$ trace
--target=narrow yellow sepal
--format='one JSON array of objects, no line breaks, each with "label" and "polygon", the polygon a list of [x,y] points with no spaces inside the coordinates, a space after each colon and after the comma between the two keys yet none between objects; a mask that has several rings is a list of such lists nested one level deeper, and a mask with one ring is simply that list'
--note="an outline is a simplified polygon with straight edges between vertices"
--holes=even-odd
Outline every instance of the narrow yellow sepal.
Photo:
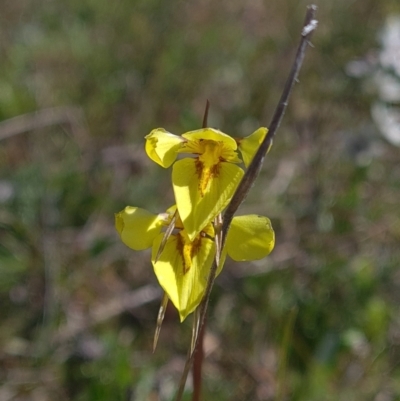
[{"label": "narrow yellow sepal", "polygon": [[266,135],[268,131],[268,129],[262,126],[253,133],[247,137],[238,139],[238,147],[241,153],[242,158],[244,163],[247,168],[252,160],[259,147]]},{"label": "narrow yellow sepal", "polygon": [[211,170],[206,183],[199,168],[199,162],[194,159],[184,159],[176,162],[173,166],[172,180],[177,207],[183,224],[190,239],[193,240],[204,227],[218,214],[227,206],[244,173],[242,169],[236,165],[231,163],[223,162],[218,163],[215,168]]},{"label": "narrow yellow sepal", "polygon": [[151,131],[152,132],[145,137],[146,141],[145,148],[148,157],[161,166],[165,168],[170,167],[177,157],[178,151],[181,146],[185,141],[182,137],[173,134],[169,132],[162,128],[158,128]]},{"label": "narrow yellow sepal", "polygon": [[226,242],[225,250],[232,259],[236,261],[245,261],[262,259],[270,253],[274,247],[275,241],[275,235],[270,221],[267,217],[256,215],[246,215],[244,216],[238,216],[233,218],[227,237]]},{"label": "narrow yellow sepal", "polygon": [[142,208],[128,206],[120,212],[115,214],[115,227],[125,245],[135,250],[143,250],[151,247],[155,238],[160,232],[162,227],[165,223],[163,215],[155,215]]},{"label": "narrow yellow sepal", "polygon": [[198,237],[191,244],[186,234],[186,241],[184,231],[170,236],[157,262],[154,262],[156,254],[163,237],[163,234],[158,235],[154,242],[152,250],[152,261],[155,273],[159,283],[179,312],[181,323],[200,304],[206,288],[208,275],[215,255],[215,245],[213,241],[205,237]]}]

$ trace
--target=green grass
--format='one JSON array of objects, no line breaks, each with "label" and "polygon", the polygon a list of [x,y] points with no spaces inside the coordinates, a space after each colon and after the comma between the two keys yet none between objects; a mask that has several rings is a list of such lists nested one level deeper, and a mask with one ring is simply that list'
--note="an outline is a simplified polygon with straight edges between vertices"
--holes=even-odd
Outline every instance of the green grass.
[{"label": "green grass", "polygon": [[[155,355],[151,350],[159,298],[89,321],[92,311],[100,306],[111,307],[122,297],[156,281],[146,252],[132,252],[120,243],[113,226],[113,213],[128,205],[145,207],[153,211],[164,210],[173,203],[169,172],[150,162],[144,152],[144,136],[158,126],[177,134],[200,127],[206,99],[211,100],[210,124],[231,135],[244,136],[269,123],[293,58],[307,2],[303,1],[177,1],[148,0],[41,2],[16,0],[3,5],[0,20],[0,200],[0,400],[104,401],[109,400],[171,400],[190,340],[190,323],[180,324],[175,312],[169,309]],[[400,224],[398,201],[400,197],[398,149],[383,140],[370,118],[370,107],[376,96],[369,82],[346,76],[346,63],[369,56],[378,49],[377,33],[389,14],[400,12],[397,0],[352,2],[341,0],[333,2],[317,1],[319,24],[280,131],[255,187],[239,211],[269,215],[276,233],[276,248],[269,258],[255,263],[227,263],[212,294],[207,341],[209,352],[204,367],[204,400],[286,400],[303,401],[393,399],[400,398],[398,283]],[[40,111],[37,121],[30,116],[23,128],[10,118]],[[76,322],[87,322],[81,330],[68,332]]]}]

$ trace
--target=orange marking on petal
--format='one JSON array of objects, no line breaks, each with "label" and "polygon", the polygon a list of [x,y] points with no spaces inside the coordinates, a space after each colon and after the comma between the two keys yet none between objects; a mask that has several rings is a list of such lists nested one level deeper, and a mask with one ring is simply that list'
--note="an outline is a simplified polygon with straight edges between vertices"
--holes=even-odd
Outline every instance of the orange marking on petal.
[{"label": "orange marking on petal", "polygon": [[196,172],[199,180],[198,190],[202,198],[206,192],[210,182],[215,178],[219,176],[220,166],[219,162],[210,166],[211,167],[206,167],[204,163],[197,158],[195,164],[196,168]]},{"label": "orange marking on petal", "polygon": [[180,255],[182,259],[183,269],[183,275],[185,275],[190,269],[192,265],[192,259],[196,256],[200,249],[201,243],[201,237],[196,237],[192,243],[189,238],[180,232],[177,236],[177,250]]}]

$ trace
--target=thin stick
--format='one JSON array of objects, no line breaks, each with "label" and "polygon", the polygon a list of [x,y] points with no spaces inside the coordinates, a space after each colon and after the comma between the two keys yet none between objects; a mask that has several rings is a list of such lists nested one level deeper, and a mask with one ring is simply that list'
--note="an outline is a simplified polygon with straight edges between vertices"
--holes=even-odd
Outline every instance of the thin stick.
[{"label": "thin stick", "polygon": [[207,128],[208,124],[208,116],[210,103],[208,99],[206,101],[206,105],[204,115],[203,117],[202,128]]},{"label": "thin stick", "polygon": [[[317,26],[317,21],[315,15],[317,8],[315,5],[308,6],[301,34],[301,38],[291,70],[287,80],[282,94],[270,124],[268,133],[261,144],[248,168],[224,214],[222,229],[222,234],[221,249],[223,249],[228,231],[233,217],[241,203],[243,202],[256,179],[262,166],[267,151],[272,143],[280,124],[286,109],[291,92],[296,81],[304,59],[306,49],[311,35]],[[203,300],[200,306],[200,331],[204,321],[210,295],[215,279],[218,266],[218,262],[214,262],[210,270],[207,286]],[[181,401],[183,393],[185,381],[193,359],[193,351],[186,363],[181,379],[181,384],[177,394],[176,401]]]},{"label": "thin stick", "polygon": [[120,314],[125,311],[134,309],[158,299],[161,295],[161,290],[158,286],[152,285],[146,285],[135,290],[124,293],[107,301],[100,303],[92,308],[87,315],[79,316],[79,320],[75,315],[74,319],[68,320],[66,324],[59,329],[51,341],[57,345],[59,344],[63,344],[86,330],[90,327],[94,326],[110,319]]},{"label": "thin stick", "polygon": [[278,104],[269,127],[269,131],[261,144],[247,170],[228,206],[224,214],[224,218],[222,231],[225,237],[232,219],[238,208],[246,197],[251,187],[254,183],[261,169],[266,154],[274,139],[287,107],[289,98],[293,88],[294,84],[297,80],[305,55],[305,51],[309,42],[310,36],[317,26],[317,22],[314,18],[317,7],[315,5],[307,6],[307,11],[302,31],[302,36],[299,44],[294,62]]},{"label": "thin stick", "polygon": [[168,296],[164,291],[164,293],[160,306],[157,318],[155,334],[154,333],[153,346],[153,352],[154,354],[157,345],[162,325],[165,315],[167,308],[167,307],[169,300]]},{"label": "thin stick", "polygon": [[196,337],[196,340],[198,337],[197,345],[193,353],[193,368],[192,372],[193,380],[193,390],[192,401],[200,401],[201,394],[202,380],[202,368],[204,357],[204,337],[206,322],[204,322],[199,331]]},{"label": "thin stick", "polygon": [[175,228],[176,219],[177,215],[177,211],[175,211],[167,228],[165,232],[162,240],[159,246],[154,262],[155,263],[158,261],[160,256],[164,249],[166,244],[172,233]]},{"label": "thin stick", "polygon": [[0,141],[25,132],[35,130],[39,130],[49,126],[60,124],[69,124],[72,133],[77,143],[82,147],[89,142],[89,135],[86,128],[86,122],[84,114],[81,108],[72,106],[66,106],[64,107],[57,107],[39,110],[34,112],[21,115],[0,122]]}]

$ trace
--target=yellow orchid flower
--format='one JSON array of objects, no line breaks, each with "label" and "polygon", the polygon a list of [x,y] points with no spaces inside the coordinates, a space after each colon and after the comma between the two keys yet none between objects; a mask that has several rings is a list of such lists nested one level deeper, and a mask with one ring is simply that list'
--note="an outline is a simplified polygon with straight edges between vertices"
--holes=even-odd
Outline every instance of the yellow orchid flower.
[{"label": "yellow orchid flower", "polygon": [[[220,131],[212,128],[205,128],[185,133],[180,137],[170,133],[159,127],[146,136],[146,153],[151,159],[164,168],[170,167],[173,163],[172,181],[178,210],[189,239],[193,241],[203,228],[213,220],[228,204],[244,173],[242,168],[237,165],[243,162],[247,167],[267,132],[267,128],[260,128],[248,137],[236,140]],[[177,155],[183,153],[195,156],[176,161]],[[238,156],[238,149],[241,153],[243,160]]]},{"label": "yellow orchid flower", "polygon": [[179,312],[182,322],[200,303],[205,290],[209,270],[215,256],[214,231],[211,224],[207,225],[199,235],[191,242],[178,216],[175,223],[175,229],[166,242],[160,257],[156,260],[159,248],[164,236],[162,228],[168,226],[175,212],[176,207],[169,208],[166,213],[155,215],[144,209],[129,206],[115,215],[115,222],[116,228],[122,240],[126,245],[135,250],[140,250],[152,247],[152,264],[159,283]]},{"label": "yellow orchid flower", "polygon": [[[135,250],[140,250],[152,247],[152,263],[158,281],[178,311],[181,322],[198,307],[204,295],[211,266],[215,257],[216,249],[214,241],[214,227],[208,223],[195,238],[191,240],[178,214],[175,220],[175,228],[164,244],[161,254],[157,257],[160,246],[164,238],[163,228],[169,225],[176,211],[176,206],[171,207],[166,213],[156,215],[140,208],[128,206],[125,209],[115,215],[115,226],[123,242],[129,247]],[[233,260],[254,260],[263,258],[271,252],[274,246],[274,233],[269,219],[262,216],[251,215],[234,217],[227,237],[225,249],[217,273],[220,273],[227,253]]]}]

